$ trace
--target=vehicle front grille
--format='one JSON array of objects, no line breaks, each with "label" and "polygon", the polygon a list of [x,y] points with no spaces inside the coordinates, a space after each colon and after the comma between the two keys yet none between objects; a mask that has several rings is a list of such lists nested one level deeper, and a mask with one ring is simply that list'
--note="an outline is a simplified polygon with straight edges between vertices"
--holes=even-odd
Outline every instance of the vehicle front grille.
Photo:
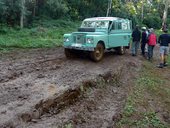
[{"label": "vehicle front grille", "polygon": [[74,38],[74,42],[78,44],[84,44],[85,42],[85,35],[81,34],[77,34],[79,35],[75,35]]}]

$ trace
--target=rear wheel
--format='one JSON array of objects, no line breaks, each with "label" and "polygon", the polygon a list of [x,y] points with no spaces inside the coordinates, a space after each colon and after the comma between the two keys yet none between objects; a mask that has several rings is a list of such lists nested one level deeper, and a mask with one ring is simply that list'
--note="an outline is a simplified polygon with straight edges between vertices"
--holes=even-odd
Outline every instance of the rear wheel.
[{"label": "rear wheel", "polygon": [[125,54],[126,49],[125,48],[124,46],[121,46],[116,49],[119,55],[121,55]]},{"label": "rear wheel", "polygon": [[104,46],[100,43],[98,44],[97,45],[94,51],[93,50],[90,54],[92,60],[97,62],[101,60],[103,58],[104,52]]}]

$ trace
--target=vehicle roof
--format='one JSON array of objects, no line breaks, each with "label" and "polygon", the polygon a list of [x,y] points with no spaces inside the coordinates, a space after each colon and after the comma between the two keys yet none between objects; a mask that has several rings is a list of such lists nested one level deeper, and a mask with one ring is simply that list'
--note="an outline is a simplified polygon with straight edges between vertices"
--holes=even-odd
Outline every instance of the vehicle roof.
[{"label": "vehicle roof", "polygon": [[88,21],[97,20],[101,20],[99,21],[103,20],[107,20],[111,21],[116,20],[128,20],[126,19],[125,19],[117,17],[93,17],[91,18],[87,18],[83,21]]}]

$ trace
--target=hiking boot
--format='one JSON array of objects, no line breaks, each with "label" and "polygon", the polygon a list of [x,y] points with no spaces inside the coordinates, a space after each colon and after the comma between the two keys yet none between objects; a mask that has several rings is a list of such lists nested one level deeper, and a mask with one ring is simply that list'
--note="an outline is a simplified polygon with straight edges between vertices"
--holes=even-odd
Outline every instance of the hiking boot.
[{"label": "hiking boot", "polygon": [[165,61],[164,66],[168,66],[168,62],[167,64]]},{"label": "hiking boot", "polygon": [[157,66],[159,68],[163,68],[164,66],[162,63]]},{"label": "hiking boot", "polygon": [[152,62],[153,59],[150,57],[148,57],[147,60],[151,62]]}]

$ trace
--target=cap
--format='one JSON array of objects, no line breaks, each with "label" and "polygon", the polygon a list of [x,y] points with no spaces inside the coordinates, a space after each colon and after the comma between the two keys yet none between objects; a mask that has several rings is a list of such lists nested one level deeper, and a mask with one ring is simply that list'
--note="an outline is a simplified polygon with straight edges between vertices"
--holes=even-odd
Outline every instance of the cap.
[{"label": "cap", "polygon": [[150,32],[153,32],[155,30],[152,28],[150,28]]},{"label": "cap", "polygon": [[146,30],[146,27],[142,27],[142,30]]}]

